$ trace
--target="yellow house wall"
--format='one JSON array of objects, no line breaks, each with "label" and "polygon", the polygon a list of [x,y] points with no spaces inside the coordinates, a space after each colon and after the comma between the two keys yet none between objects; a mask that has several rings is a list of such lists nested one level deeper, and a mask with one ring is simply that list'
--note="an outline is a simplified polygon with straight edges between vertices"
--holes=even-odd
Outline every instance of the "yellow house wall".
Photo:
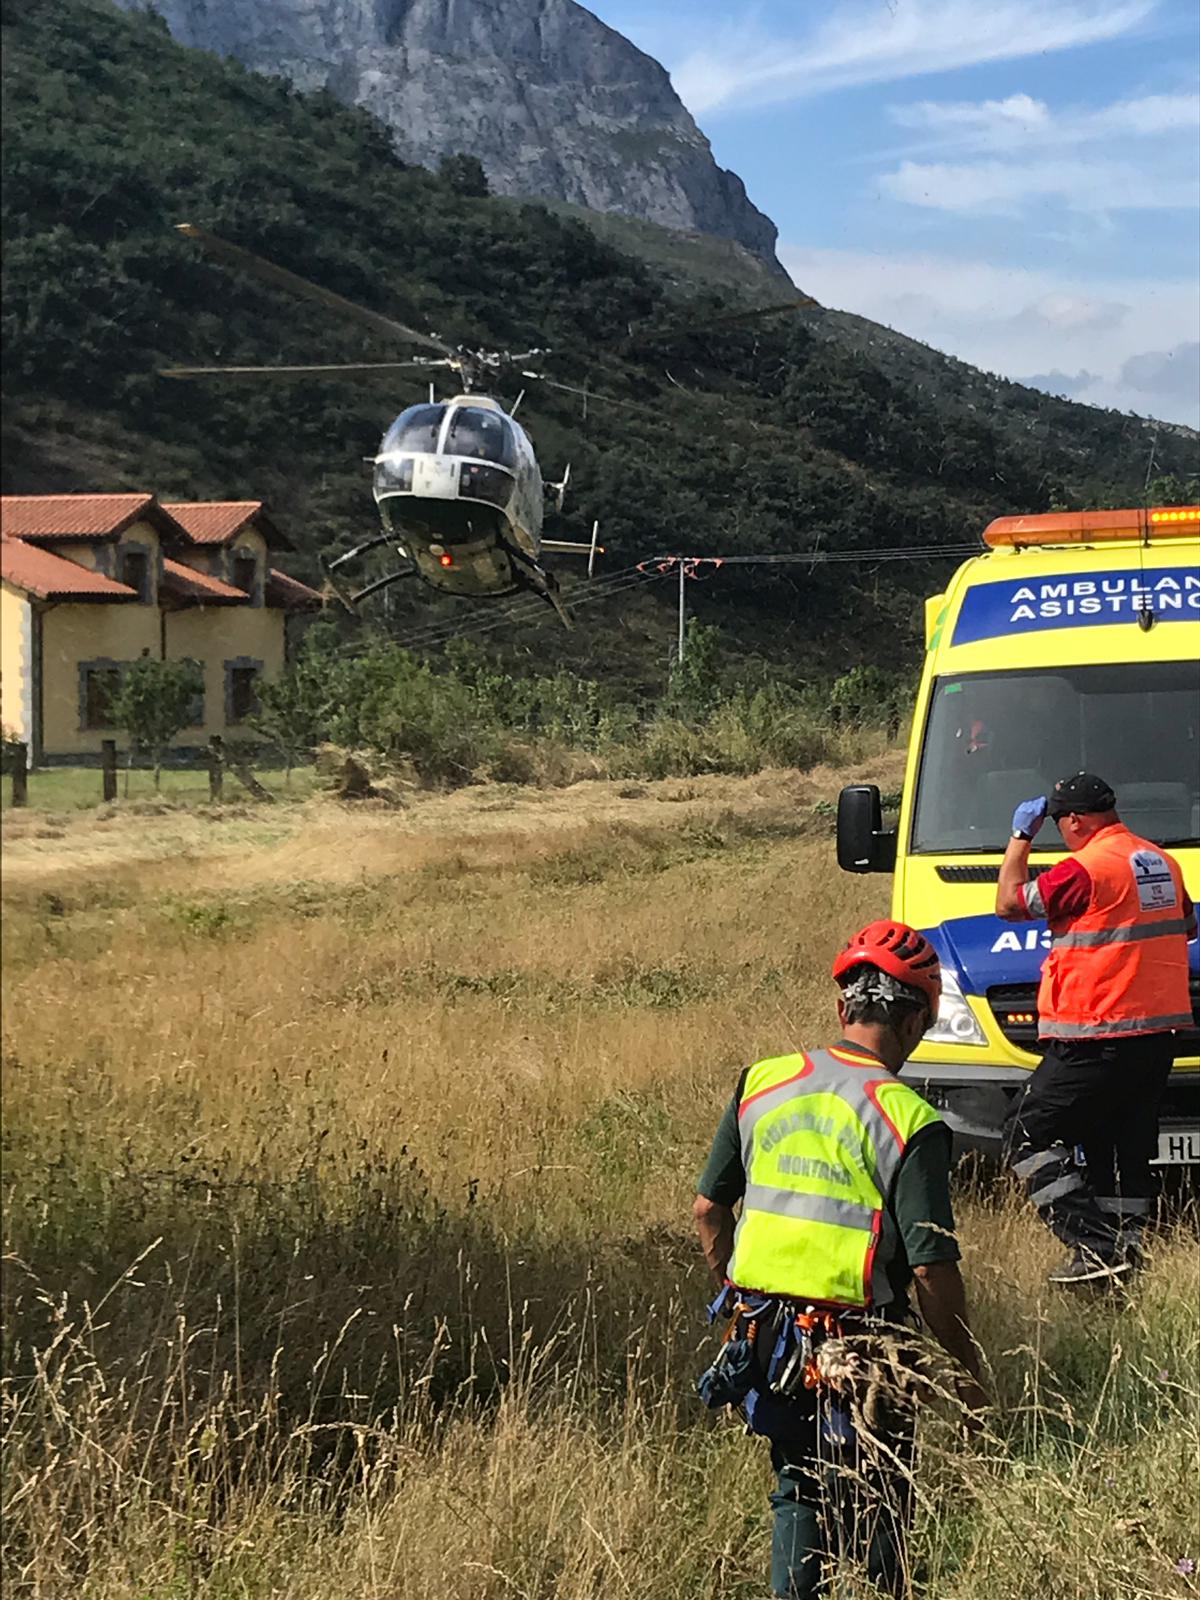
[{"label": "yellow house wall", "polygon": [[27,597],[6,583],[0,583],[0,720],[6,728],[29,744],[33,736],[32,607]]},{"label": "yellow house wall", "polygon": [[203,729],[186,730],[175,742],[181,745],[196,744],[213,733],[236,737],[250,732],[243,726],[228,726],[225,719],[225,662],[241,657],[262,662],[265,679],[277,678],[285,664],[285,614],[279,610],[247,606],[218,606],[194,608],[166,614],[167,659],[176,660],[191,658],[203,662],[205,690],[205,721]]},{"label": "yellow house wall", "polygon": [[79,662],[102,660],[131,663],[145,651],[157,658],[161,652],[158,607],[131,602],[101,603],[66,603],[47,605],[43,620],[43,748],[47,755],[97,754],[103,737],[116,737],[120,749],[128,744],[124,736],[111,729],[81,729]]},{"label": "yellow house wall", "polygon": [[109,564],[109,542],[90,541],[86,542],[64,542],[56,541],[46,546],[50,553],[92,570],[107,571]]}]

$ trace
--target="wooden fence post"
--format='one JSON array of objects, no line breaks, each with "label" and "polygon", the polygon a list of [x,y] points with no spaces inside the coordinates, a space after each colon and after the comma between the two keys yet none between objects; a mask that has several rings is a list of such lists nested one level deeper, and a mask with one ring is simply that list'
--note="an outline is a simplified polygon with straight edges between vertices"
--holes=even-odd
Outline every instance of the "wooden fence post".
[{"label": "wooden fence post", "polygon": [[208,765],[210,802],[219,802],[222,797],[224,763],[222,739],[220,735],[212,735],[209,742]]},{"label": "wooden fence post", "polygon": [[102,766],[102,786],[103,800],[108,803],[117,799],[117,754],[116,741],[112,739],[104,739],[101,744]]},{"label": "wooden fence post", "polygon": [[28,805],[28,750],[25,742],[13,742],[9,747],[12,786],[11,803],[15,807]]}]

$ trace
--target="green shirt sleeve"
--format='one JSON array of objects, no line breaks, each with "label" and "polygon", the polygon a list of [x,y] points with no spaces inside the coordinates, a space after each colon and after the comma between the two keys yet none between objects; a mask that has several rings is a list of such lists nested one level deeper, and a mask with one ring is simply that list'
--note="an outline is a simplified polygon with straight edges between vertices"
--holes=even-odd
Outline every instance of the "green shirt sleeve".
[{"label": "green shirt sleeve", "polygon": [[908,1267],[923,1266],[960,1259],[950,1192],[951,1136],[945,1123],[929,1124],[914,1136],[906,1151],[894,1184],[890,1207],[903,1244]]},{"label": "green shirt sleeve", "polygon": [[712,1202],[732,1208],[744,1195],[746,1184],[738,1122],[738,1113],[742,1092],[743,1075],[731,1100],[724,1111],[707,1160],[698,1184],[698,1193]]}]

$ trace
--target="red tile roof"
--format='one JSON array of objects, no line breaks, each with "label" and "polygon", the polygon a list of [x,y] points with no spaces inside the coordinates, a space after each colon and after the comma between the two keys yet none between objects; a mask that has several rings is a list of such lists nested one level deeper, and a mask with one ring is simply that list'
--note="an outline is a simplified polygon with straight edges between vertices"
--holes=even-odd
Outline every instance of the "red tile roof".
[{"label": "red tile roof", "polygon": [[288,610],[311,609],[324,605],[324,595],[275,568],[269,570],[264,602],[269,606]]},{"label": "red tile roof", "polygon": [[248,597],[244,591],[177,561],[164,558],[161,591],[179,598],[204,603],[246,603]]},{"label": "red tile roof", "polygon": [[106,601],[137,600],[137,591],[88,568],[6,534],[0,541],[0,576],[18,588],[39,598]]},{"label": "red tile roof", "polygon": [[271,547],[289,549],[291,545],[268,516],[262,501],[166,503],[165,510],[183,526],[194,544],[228,544],[248,524],[254,525]]},{"label": "red tile roof", "polygon": [[151,521],[162,531],[180,538],[180,528],[163,509],[152,494],[128,494],[0,496],[0,530],[6,535],[35,539],[114,538],[133,522],[143,519]]}]

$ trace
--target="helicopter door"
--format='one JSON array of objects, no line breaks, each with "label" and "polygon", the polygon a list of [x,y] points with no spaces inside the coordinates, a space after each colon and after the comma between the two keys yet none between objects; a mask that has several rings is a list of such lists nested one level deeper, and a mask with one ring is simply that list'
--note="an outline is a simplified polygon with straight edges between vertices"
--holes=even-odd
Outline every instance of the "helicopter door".
[{"label": "helicopter door", "polygon": [[517,450],[512,425],[506,415],[500,412],[465,406],[452,408],[448,419],[442,445],[443,454],[459,458],[458,498],[481,501],[502,509],[507,507],[514,491]]},{"label": "helicopter door", "polygon": [[442,449],[445,454],[494,463],[513,469],[516,464],[516,447],[511,424],[503,413],[476,407],[460,406],[452,409]]},{"label": "helicopter door", "polygon": [[409,407],[396,418],[383,438],[375,463],[374,490],[376,501],[385,495],[412,493],[414,486],[414,457],[432,455],[436,453],[446,409],[442,404],[423,404]]}]

